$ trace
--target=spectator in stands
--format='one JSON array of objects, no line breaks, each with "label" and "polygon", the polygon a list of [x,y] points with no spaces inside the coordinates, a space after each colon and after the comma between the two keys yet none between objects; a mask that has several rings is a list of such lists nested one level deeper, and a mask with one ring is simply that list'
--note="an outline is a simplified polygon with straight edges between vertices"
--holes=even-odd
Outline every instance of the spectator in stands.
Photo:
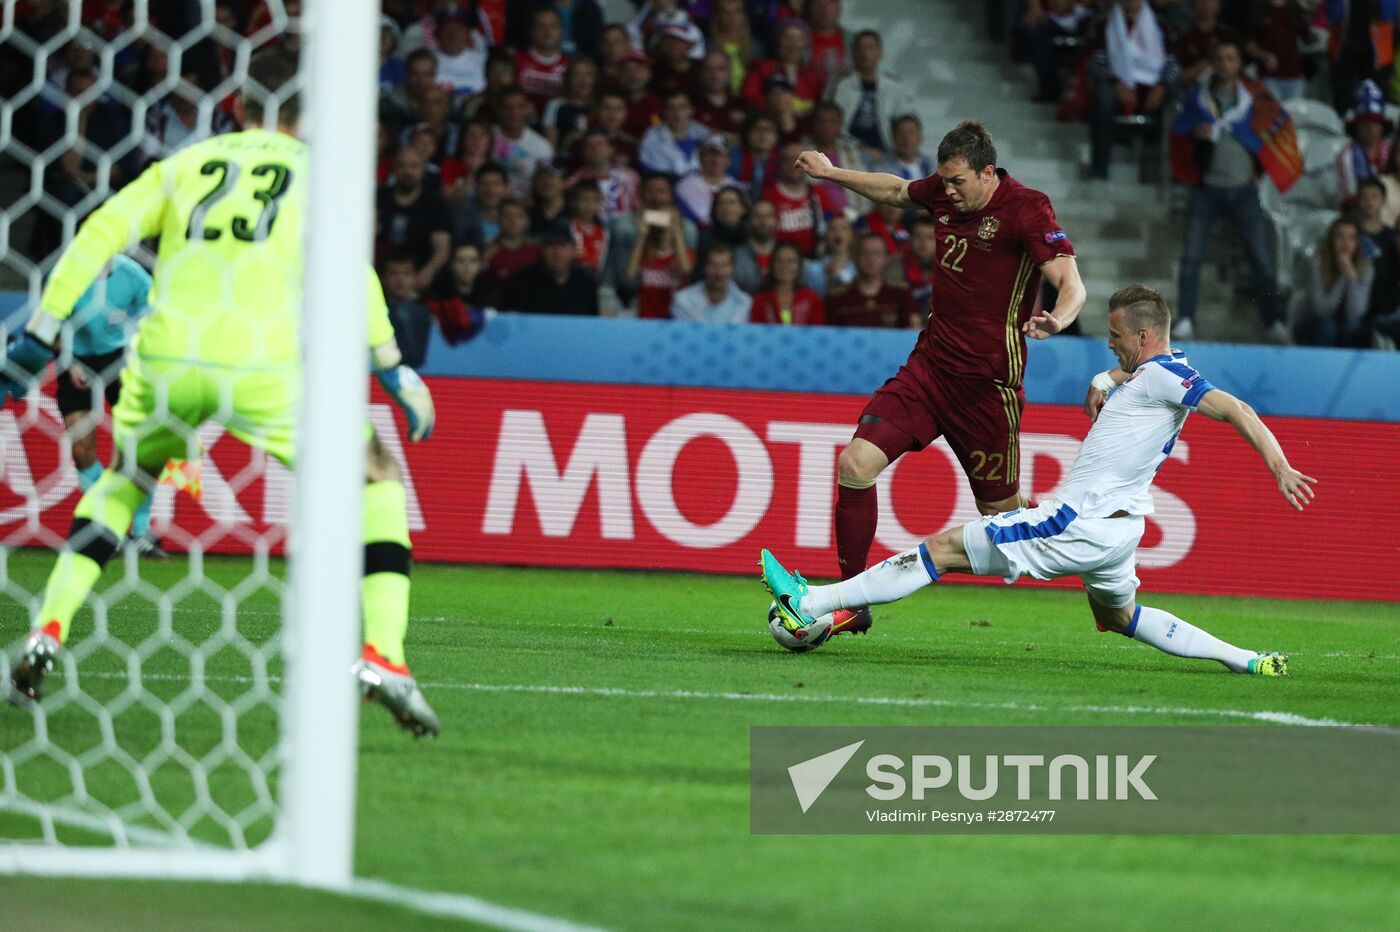
[{"label": "spectator in stands", "polygon": [[379,252],[402,254],[414,263],[414,289],[421,294],[428,290],[448,260],[452,242],[450,218],[437,181],[425,183],[425,160],[419,151],[406,147],[396,155],[395,168],[390,183],[379,189],[376,212]]},{"label": "spectator in stands", "polygon": [[729,87],[729,63],[723,52],[711,50],[700,62],[697,73],[697,90],[692,99],[696,120],[713,131],[723,133],[733,142],[737,142],[744,111],[743,101],[731,94]]},{"label": "spectator in stands", "polygon": [[784,143],[779,149],[777,178],[763,193],[763,199],[773,203],[777,212],[777,238],[779,242],[793,243],[804,257],[812,256],[824,232],[826,211],[817,193],[812,187],[806,172],[796,164],[803,147],[799,141]]},{"label": "spectator in stands", "polygon": [[425,92],[421,102],[421,120],[410,128],[410,133],[426,132],[431,142],[426,150],[430,162],[436,167],[451,153],[459,150],[460,126],[451,116],[452,102],[450,92],[446,87],[438,85]]},{"label": "spectator in stands", "polygon": [[544,7],[535,11],[531,19],[531,46],[517,53],[515,63],[517,85],[527,94],[537,114],[542,113],[550,99],[560,94],[563,88],[563,74],[569,60],[561,49],[563,34],[561,17],[554,8]]},{"label": "spectator in stands", "polygon": [[711,207],[709,225],[700,229],[697,252],[698,256],[697,263],[703,268],[709,249],[720,244],[736,250],[745,243],[747,235],[745,220],[747,208],[747,199],[740,187],[732,185],[716,191]]},{"label": "spectator in stands", "polygon": [[[590,128],[598,129],[609,139],[612,147],[612,159],[615,164],[627,166],[635,164],[640,140],[630,135],[625,129],[629,111],[624,95],[615,91],[604,91],[600,96],[598,105],[590,121]],[[575,145],[577,160],[582,161],[582,138]]]},{"label": "spectator in stands", "polygon": [[608,230],[600,219],[602,196],[596,181],[584,178],[574,183],[567,189],[568,215],[568,228],[576,244],[577,260],[584,265],[597,277],[601,278],[609,246]]},{"label": "spectator in stands", "polygon": [[500,295],[510,278],[522,269],[535,263],[540,257],[539,246],[529,236],[529,214],[525,202],[514,198],[508,198],[500,205],[500,231],[498,236],[487,248],[484,254],[487,276],[493,293]]},{"label": "spectator in stands", "polygon": [[620,71],[623,59],[633,49],[625,26],[621,24],[610,24],[603,28],[597,54],[599,69],[600,87],[609,90],[618,90],[621,85]]},{"label": "spectator in stands", "polygon": [[1037,78],[1037,91],[1033,99],[1037,102],[1050,103],[1059,102],[1063,93],[1063,73],[1075,60],[1075,50],[1086,42],[1095,12],[1093,5],[1082,0],[1027,0],[1023,21],[1027,40],[1027,52]]},{"label": "spectator in stands", "polygon": [[712,133],[705,138],[700,148],[698,169],[684,176],[676,185],[676,199],[683,215],[701,228],[709,224],[712,203],[715,195],[720,189],[738,184],[727,172],[730,159],[728,142],[723,134]]},{"label": "spectator in stands", "polygon": [[1354,140],[1337,155],[1338,187],[1344,207],[1356,196],[1360,181],[1377,176],[1390,160],[1394,141],[1388,136],[1394,125],[1386,114],[1384,97],[1380,89],[1374,82],[1367,80],[1358,85],[1354,97],[1354,105],[1347,118],[1347,127]]},{"label": "spectator in stands", "polygon": [[473,196],[477,171],[490,161],[493,141],[492,126],[484,120],[474,119],[466,122],[458,135],[458,149],[454,156],[443,160],[439,167],[444,196],[450,208],[458,209]]},{"label": "spectator in stands", "polygon": [[1387,225],[1400,228],[1400,139],[1392,141],[1391,153],[1386,166],[1379,178],[1386,191],[1386,197],[1381,214],[1383,220]]},{"label": "spectator in stands", "polygon": [[825,323],[825,313],[822,298],[816,291],[800,282],[804,257],[793,243],[779,242],[774,250],[769,269],[763,285],[753,298],[750,321],[754,323],[788,325],[819,325]]},{"label": "spectator in stands", "polygon": [[636,48],[646,48],[650,45],[654,32],[668,23],[680,22],[690,23],[681,0],[647,0],[640,5],[639,13],[627,26],[631,45]]},{"label": "spectator in stands", "polygon": [[404,83],[381,94],[380,105],[380,115],[392,128],[395,135],[403,128],[422,119],[422,100],[437,84],[437,58],[431,50],[419,49],[408,56],[406,63],[406,77]]},{"label": "spectator in stands", "polygon": [[883,203],[876,203],[871,211],[858,220],[856,228],[858,234],[876,236],[885,244],[887,255],[892,257],[900,253],[908,242],[909,234],[904,225],[904,212],[898,207]]},{"label": "spectator in stands", "polygon": [[1278,294],[1267,222],[1258,197],[1257,182],[1260,172],[1257,160],[1236,135],[1233,125],[1249,118],[1251,91],[1241,80],[1242,58],[1237,44],[1221,41],[1213,52],[1210,79],[1197,88],[1178,127],[1187,130],[1185,123],[1196,120],[1189,130],[1195,141],[1195,160],[1200,169],[1200,181],[1191,189],[1182,259],[1180,264],[1177,315],[1172,335],[1180,340],[1193,338],[1200,270],[1216,221],[1223,216],[1230,218],[1251,265],[1256,308],[1271,340],[1285,343],[1288,335]]},{"label": "spectator in stands", "polygon": [[1389,243],[1385,245],[1377,259],[1371,263],[1374,270],[1374,277],[1371,289],[1371,298],[1367,314],[1367,325],[1374,337],[1380,336],[1375,345],[1391,349],[1396,349],[1396,342],[1400,340],[1400,229],[1393,229],[1393,234]]},{"label": "spectator in stands", "polygon": [[807,16],[811,30],[811,47],[809,62],[823,88],[834,77],[846,69],[846,38],[840,24],[842,9],[841,0],[810,0],[807,7]]},{"label": "spectator in stands", "polygon": [[[435,50],[438,46],[438,13],[452,10],[457,7],[466,5],[453,0],[434,0],[428,3],[413,3],[414,7],[423,11],[422,15],[405,25],[398,53],[406,55],[418,49]],[[485,38],[489,45],[499,45],[504,43],[504,34],[502,24],[495,21],[490,8],[495,5],[491,0],[478,0],[472,5],[476,12],[476,18],[470,25]],[[250,30],[257,28],[256,22],[250,22]],[[385,13],[389,13],[388,4],[384,3]],[[401,24],[406,21],[400,17]]]},{"label": "spectator in stands", "polygon": [[613,143],[606,129],[596,128],[585,132],[580,151],[581,167],[568,179],[571,185],[585,179],[593,181],[597,185],[602,197],[601,220],[607,224],[636,210],[639,203],[640,181],[636,172],[628,166],[615,164]]},{"label": "spectator in stands", "polygon": [[651,89],[657,96],[666,101],[672,93],[679,92],[692,97],[698,86],[698,66],[691,53],[696,43],[704,41],[699,31],[693,24],[672,23],[664,26],[654,32],[652,40],[653,70]]},{"label": "spectator in stands", "polygon": [[[433,293],[433,302],[450,302],[456,299],[469,306],[490,305],[489,281],[482,274],[484,268],[480,249],[471,243],[457,245],[452,252],[447,272],[439,288]],[[441,321],[443,315],[434,310]]]},{"label": "spectator in stands", "polygon": [[392,255],[381,264],[380,275],[388,310],[388,315],[405,365],[415,369],[421,368],[425,360],[434,317],[426,303],[420,300],[414,261],[409,255]]},{"label": "spectator in stands", "polygon": [[598,312],[598,281],[588,269],[576,261],[576,249],[572,237],[561,231],[551,231],[542,238],[540,260],[511,278],[499,303],[500,309],[523,312],[596,316]]},{"label": "spectator in stands", "polygon": [[[843,133],[844,118],[839,106],[829,101],[821,101],[814,107],[810,121],[810,147],[824,153],[834,166],[864,171],[866,166],[860,144],[852,137]],[[828,179],[815,182],[814,186],[830,214],[844,212],[853,217],[870,210],[870,201]]]},{"label": "spectator in stands", "polygon": [[[397,47],[403,33],[397,23],[390,16],[381,16],[379,86],[381,94],[403,85],[407,75],[406,59],[397,53]],[[232,8],[225,4],[217,8],[221,15]],[[228,24],[220,23],[228,28]]]},{"label": "spectator in stands", "polygon": [[829,221],[818,256],[804,262],[803,283],[823,296],[835,289],[851,283],[856,275],[855,255],[857,242],[853,224],[846,216],[838,214],[832,217]]},{"label": "spectator in stands", "polygon": [[888,281],[885,276],[888,257],[884,241],[878,235],[866,234],[860,237],[857,249],[857,276],[851,284],[828,293],[825,300],[827,323],[833,325],[891,328],[922,327],[921,315],[914,306],[908,287]]},{"label": "spectator in stands", "polygon": [[805,114],[822,94],[822,79],[806,62],[809,49],[810,31],[802,20],[793,18],[780,23],[776,38],[776,53],[773,58],[756,60],[749,66],[741,95],[750,107],[761,108],[766,105],[765,83],[770,76],[784,75],[792,86],[795,97],[794,108],[799,115]]},{"label": "spectator in stands", "polygon": [[620,68],[620,88],[628,109],[627,119],[622,128],[627,135],[640,140],[646,131],[659,121],[663,102],[649,90],[652,74],[651,60],[643,53],[635,50],[624,55]]},{"label": "spectator in stands", "polygon": [[[901,256],[902,278],[909,288],[916,308],[923,314],[928,312],[937,257],[937,229],[934,217],[924,212],[918,212],[909,223],[909,241]],[[1053,303],[1044,306],[1054,307]]]},{"label": "spectator in stands", "polygon": [[485,87],[482,92],[470,97],[461,104],[461,115],[468,119],[484,119],[494,123],[499,120],[503,96],[514,87],[515,67],[513,57],[504,49],[494,48],[488,53],[485,71]]},{"label": "spectator in stands", "polygon": [[531,108],[528,96],[522,89],[516,87],[506,90],[501,96],[499,120],[493,131],[492,159],[506,168],[513,194],[519,197],[527,195],[535,167],[553,157],[554,150],[546,139],[528,126]]},{"label": "spectator in stands", "polygon": [[473,20],[465,10],[459,7],[438,13],[436,34],[437,46],[436,51],[438,80],[448,88],[455,97],[464,98],[478,93],[485,88],[485,68],[488,46],[486,39],[473,28]]},{"label": "spectator in stands", "polygon": [[1302,304],[1300,318],[1294,328],[1294,336],[1298,343],[1316,346],[1359,346],[1367,343],[1364,319],[1370,303],[1375,270],[1362,252],[1359,231],[1352,221],[1340,217],[1330,225],[1313,262],[1308,288]]},{"label": "spectator in stands", "polygon": [[419,123],[406,131],[400,150],[410,148],[423,157],[425,164],[425,180],[430,184],[436,184],[441,190],[441,179],[439,167],[436,163],[438,142],[433,130],[425,123]]},{"label": "spectator in stands", "polygon": [[[608,226],[610,247],[603,275],[603,285],[612,287],[625,303],[630,303],[636,292],[638,281],[637,276],[628,272],[628,262],[638,242],[646,231],[645,219],[649,213],[654,219],[659,215],[679,214],[675,204],[673,184],[668,176],[652,173],[641,181],[639,208],[615,218]],[[693,251],[697,243],[698,233],[694,224],[681,217],[681,239],[687,251]],[[668,302],[661,307],[670,307]]]},{"label": "spectator in stands", "polygon": [[1328,53],[1335,108],[1343,113],[1352,101],[1353,92],[1359,83],[1369,80],[1380,86],[1384,83],[1394,62],[1397,22],[1400,18],[1400,0],[1326,0],[1321,7],[1329,32]]},{"label": "spectator in stands", "polygon": [[740,94],[750,63],[763,55],[762,47],[754,37],[744,0],[716,0],[709,28],[709,49],[723,53],[726,59],[729,75],[729,89],[732,94]]},{"label": "spectator in stands", "polygon": [[1239,45],[1243,38],[1220,19],[1221,0],[1194,0],[1195,22],[1175,43],[1174,54],[1180,69],[1180,82],[1189,87],[1195,85],[1210,66],[1211,53],[1219,41],[1226,40]]},{"label": "spectator in stands", "polygon": [[548,102],[540,119],[541,131],[557,152],[568,151],[589,125],[589,116],[598,104],[598,67],[590,58],[575,58],[565,68],[561,95]]},{"label": "spectator in stands", "polygon": [[592,57],[596,55],[601,42],[605,16],[597,0],[546,0],[560,16],[563,29],[561,48],[566,55]]},{"label": "spectator in stands", "polygon": [[809,121],[798,113],[796,97],[791,83],[785,75],[775,73],[764,80],[765,111],[774,115],[777,122],[780,141],[784,142],[801,140],[809,136]]},{"label": "spectator in stands", "polygon": [[734,283],[734,251],[728,244],[714,243],[704,255],[701,280],[675,292],[669,314],[675,320],[710,323],[737,324],[748,322],[752,298]]},{"label": "spectator in stands", "polygon": [[882,40],[877,32],[866,30],[856,34],[852,42],[851,55],[852,69],[828,86],[826,97],[840,107],[847,120],[846,131],[867,148],[867,161],[878,162],[892,147],[889,131],[893,117],[915,111],[913,96],[904,83],[891,73],[880,69],[883,52]]},{"label": "spectator in stands", "polygon": [[779,140],[778,123],[773,114],[764,111],[749,114],[741,132],[741,146],[732,154],[729,174],[746,187],[750,197],[757,197],[777,174],[777,148]]},{"label": "spectator in stands", "polygon": [[452,214],[452,239],[458,243],[468,243],[483,249],[498,237],[500,230],[500,206],[510,194],[508,177],[504,168],[497,163],[487,162],[476,171],[473,197]]},{"label": "spectator in stands", "polygon": [[537,168],[533,177],[529,213],[529,236],[538,237],[550,228],[565,229],[568,223],[564,176],[563,171],[554,162],[545,162]]},{"label": "spectator in stands", "polygon": [[772,202],[764,200],[754,201],[748,212],[746,220],[747,234],[744,243],[735,252],[735,278],[740,287],[752,295],[760,289],[769,269],[776,242],[777,224],[777,211]]},{"label": "spectator in stands", "polygon": [[1152,9],[1144,0],[1114,0],[1104,29],[1103,48],[1091,62],[1093,99],[1090,111],[1091,148],[1090,178],[1107,179],[1117,118],[1121,115],[1159,114],[1166,100],[1167,91],[1179,74],[1175,61],[1168,56],[1164,38]]},{"label": "spectator in stands", "polygon": [[1243,49],[1257,65],[1260,78],[1277,100],[1284,102],[1304,96],[1306,81],[1300,44],[1308,41],[1310,35],[1307,8],[1297,0],[1256,0],[1251,11],[1248,36]]},{"label": "spectator in stands", "polygon": [[937,173],[936,162],[922,151],[923,137],[921,121],[912,113],[894,117],[891,128],[891,136],[893,143],[893,153],[875,170],[896,175],[907,180],[921,179]]},{"label": "spectator in stands", "polygon": [[643,319],[663,319],[669,317],[673,297],[683,284],[689,280],[693,264],[693,254],[685,244],[680,212],[673,208],[663,210],[644,210],[641,217],[642,233],[637,238],[626,268],[626,280],[636,282],[637,316]]},{"label": "spectator in stands", "polygon": [[1362,251],[1367,260],[1373,263],[1378,261],[1383,251],[1393,244],[1396,230],[1384,223],[1382,212],[1385,204],[1386,190],[1379,178],[1372,177],[1364,180],[1359,185],[1353,219],[1361,236]]},{"label": "spectator in stands", "polygon": [[709,134],[709,129],[693,120],[693,108],[687,95],[676,90],[666,99],[661,123],[651,128],[643,135],[639,152],[639,160],[644,171],[661,173],[677,178],[699,169],[699,146]]},{"label": "spectator in stands", "polygon": [[162,159],[199,140],[230,131],[234,128],[233,122],[223,110],[216,108],[211,111],[209,123],[200,123],[198,102],[203,92],[199,85],[197,73],[190,71],[185,73],[176,88],[154,107],[147,111],[144,137],[140,140],[143,162]]}]

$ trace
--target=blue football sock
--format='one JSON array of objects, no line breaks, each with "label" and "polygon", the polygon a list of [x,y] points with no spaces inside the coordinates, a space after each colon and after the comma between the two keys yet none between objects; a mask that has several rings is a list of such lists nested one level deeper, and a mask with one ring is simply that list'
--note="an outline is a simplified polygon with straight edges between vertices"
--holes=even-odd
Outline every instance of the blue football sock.
[{"label": "blue football sock", "polygon": [[134,513],[129,532],[131,537],[141,537],[147,535],[150,530],[150,522],[153,494],[148,494],[143,500]]},{"label": "blue football sock", "polygon": [[86,468],[77,470],[80,490],[85,492],[95,484],[101,476],[104,470],[100,462],[95,461]]}]

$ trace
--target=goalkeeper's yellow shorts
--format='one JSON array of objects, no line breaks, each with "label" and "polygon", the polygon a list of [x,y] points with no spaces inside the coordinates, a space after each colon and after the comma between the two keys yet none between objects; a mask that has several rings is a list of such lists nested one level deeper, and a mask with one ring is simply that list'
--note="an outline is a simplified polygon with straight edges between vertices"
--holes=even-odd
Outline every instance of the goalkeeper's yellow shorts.
[{"label": "goalkeeper's yellow shorts", "polygon": [[202,453],[197,429],[207,422],[219,424],[240,440],[266,452],[290,468],[295,458],[295,424],[299,398],[301,373],[299,367],[251,370],[170,360],[154,360],[131,353],[122,372],[121,394],[112,412],[114,446],[124,459],[133,456],[139,468],[155,476],[169,459],[198,459]]}]

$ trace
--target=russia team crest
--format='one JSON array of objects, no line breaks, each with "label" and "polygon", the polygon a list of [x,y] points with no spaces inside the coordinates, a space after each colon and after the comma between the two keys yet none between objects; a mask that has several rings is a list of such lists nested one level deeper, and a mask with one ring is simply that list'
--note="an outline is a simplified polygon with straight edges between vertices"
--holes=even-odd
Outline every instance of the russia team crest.
[{"label": "russia team crest", "polygon": [[999,228],[999,220],[995,217],[988,216],[983,218],[979,226],[978,235],[980,240],[991,240],[994,236]]}]

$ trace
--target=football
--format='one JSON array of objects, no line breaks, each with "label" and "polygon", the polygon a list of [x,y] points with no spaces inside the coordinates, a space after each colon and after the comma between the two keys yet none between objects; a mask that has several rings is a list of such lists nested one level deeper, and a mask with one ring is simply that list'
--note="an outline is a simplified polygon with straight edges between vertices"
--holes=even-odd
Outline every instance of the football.
[{"label": "football", "polygon": [[768,615],[768,625],[771,635],[778,644],[793,652],[807,652],[818,647],[830,638],[833,621],[833,614],[826,614],[816,619],[812,625],[794,632],[789,630],[783,623],[776,603],[771,603]]}]

